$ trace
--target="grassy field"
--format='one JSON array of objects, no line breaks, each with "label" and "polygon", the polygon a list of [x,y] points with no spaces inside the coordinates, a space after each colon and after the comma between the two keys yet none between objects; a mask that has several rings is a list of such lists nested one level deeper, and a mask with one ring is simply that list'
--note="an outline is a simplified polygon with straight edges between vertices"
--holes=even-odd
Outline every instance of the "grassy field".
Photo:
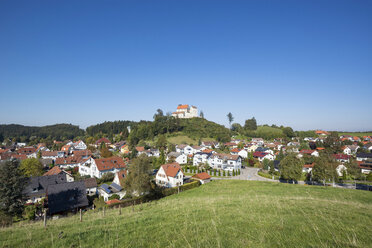
[{"label": "grassy field", "polygon": [[[173,144],[185,144],[194,145],[198,145],[199,140],[197,139],[190,138],[189,136],[185,135],[182,133],[178,133],[178,134],[167,137],[167,141]],[[202,138],[202,141],[215,141],[214,139],[210,138]]]},{"label": "grassy field", "polygon": [[107,210],[104,218],[101,211],[85,213],[83,222],[79,223],[78,216],[50,221],[46,230],[42,227],[42,223],[28,224],[23,223],[9,228],[0,229],[0,247],[7,247],[372,247],[372,192],[321,187],[263,182],[228,180],[218,180],[194,189],[141,206],[136,206],[134,212],[129,208],[122,209],[122,215],[118,215],[118,209]]},{"label": "grassy field", "polygon": [[360,137],[367,136],[372,136],[372,132],[340,132],[337,134],[342,135],[347,135]]}]

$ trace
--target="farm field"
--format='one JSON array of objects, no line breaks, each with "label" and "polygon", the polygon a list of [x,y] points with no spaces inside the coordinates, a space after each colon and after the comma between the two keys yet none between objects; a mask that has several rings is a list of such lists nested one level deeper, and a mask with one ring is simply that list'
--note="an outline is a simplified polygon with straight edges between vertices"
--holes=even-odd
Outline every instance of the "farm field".
[{"label": "farm field", "polygon": [[85,213],[81,223],[78,215],[48,222],[46,230],[41,222],[30,224],[23,222],[8,228],[0,229],[0,247],[372,247],[372,192],[322,187],[266,182],[230,180],[216,180],[206,185],[164,198],[158,201],[136,206],[133,212],[131,207],[122,209],[122,215],[118,214],[118,209],[108,209],[103,218],[103,212],[92,211]]}]

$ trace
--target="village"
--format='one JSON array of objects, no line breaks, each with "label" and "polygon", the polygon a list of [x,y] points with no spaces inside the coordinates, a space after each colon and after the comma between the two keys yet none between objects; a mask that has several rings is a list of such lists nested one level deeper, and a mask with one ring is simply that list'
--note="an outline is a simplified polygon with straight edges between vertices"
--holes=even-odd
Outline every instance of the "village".
[{"label": "village", "polygon": [[[202,185],[213,180],[231,179],[250,180],[280,180],[310,184],[323,184],[335,185],[335,182],[344,185],[356,185],[357,181],[365,182],[372,179],[372,136],[359,137],[346,135],[336,136],[342,151],[330,155],[335,172],[331,180],[319,180],[319,173],[314,175],[313,170],[322,154],[328,152],[324,145],[332,134],[326,131],[317,130],[314,137],[293,137],[289,141],[282,138],[267,140],[260,138],[241,139],[233,138],[229,142],[202,141],[198,144],[188,144],[184,143],[159,147],[146,145],[131,147],[126,139],[115,142],[105,137],[100,138],[91,143],[87,143],[82,140],[54,141],[54,145],[59,145],[60,150],[54,150],[42,143],[32,146],[25,143],[14,143],[7,146],[3,144],[0,150],[0,161],[18,160],[21,164],[34,163],[41,165],[42,175],[30,177],[23,193],[26,198],[26,206],[40,206],[47,208],[49,216],[57,216],[81,209],[86,210],[105,205],[119,204],[123,201],[146,194],[146,192],[137,193],[127,192],[125,180],[131,172],[132,161],[141,158],[147,158],[152,165],[151,170],[147,172],[152,183],[160,189],[175,188],[179,191],[180,187],[190,184]],[[297,179],[285,176],[285,167],[280,164],[289,153],[302,161],[301,175]],[[189,105],[178,105],[177,112],[173,113],[174,118],[197,118],[197,108]],[[42,215],[35,210],[35,218]],[[318,180],[313,179],[318,176]]]}]

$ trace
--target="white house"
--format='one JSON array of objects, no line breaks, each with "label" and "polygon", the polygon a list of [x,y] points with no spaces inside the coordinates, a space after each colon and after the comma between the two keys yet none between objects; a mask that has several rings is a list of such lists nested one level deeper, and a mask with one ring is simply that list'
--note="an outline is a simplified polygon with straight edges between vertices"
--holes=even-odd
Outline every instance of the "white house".
[{"label": "white house", "polygon": [[298,155],[298,157],[303,157],[304,154],[310,155],[312,156],[319,157],[319,152],[317,150],[313,150],[303,149],[303,151],[302,149]]},{"label": "white house", "polygon": [[347,155],[351,155],[356,154],[357,150],[358,150],[359,146],[353,145],[348,145],[344,147],[343,152],[343,153]]},{"label": "white house", "polygon": [[184,174],[180,166],[177,162],[174,163],[162,165],[156,175],[156,184],[163,187],[175,187],[183,185]]},{"label": "white house", "polygon": [[241,161],[241,157],[238,155],[224,154],[220,154],[216,153],[211,155],[208,160],[208,164],[213,168],[216,169],[231,170],[229,171],[241,169],[241,165],[242,165]]},{"label": "white house", "polygon": [[213,154],[212,152],[208,152],[202,151],[204,152],[199,152],[195,154],[194,153],[193,161],[193,165],[196,166],[200,165],[201,164],[208,163],[208,161],[209,157]]},{"label": "white house", "polygon": [[194,145],[193,147],[192,145],[193,150],[193,154],[195,154],[202,151],[202,150],[206,148],[202,148],[204,147]]},{"label": "white house", "polygon": [[73,145],[76,151],[77,150],[86,150],[87,148],[86,144],[81,140],[78,141],[74,143],[73,144]]},{"label": "white house", "polygon": [[108,201],[111,196],[115,194],[119,196],[119,199],[122,199],[125,195],[126,193],[121,186],[113,182],[109,185],[105,184],[102,184],[98,189],[99,196],[103,197],[104,199],[104,201]]},{"label": "white house", "polygon": [[303,170],[302,171],[303,173],[307,173],[311,172],[314,166],[314,163],[310,164],[307,164],[303,165]]},{"label": "white house", "polygon": [[180,164],[186,164],[187,162],[187,155],[182,153],[176,152],[170,152],[167,156],[167,161],[171,161],[169,160],[174,159],[174,161]]},{"label": "white house", "polygon": [[90,157],[83,162],[79,165],[79,173],[83,176],[88,175],[92,177],[101,178],[104,174],[109,173],[114,173],[124,170],[126,170],[126,165],[124,161],[121,157],[112,157],[108,158],[94,159]]}]

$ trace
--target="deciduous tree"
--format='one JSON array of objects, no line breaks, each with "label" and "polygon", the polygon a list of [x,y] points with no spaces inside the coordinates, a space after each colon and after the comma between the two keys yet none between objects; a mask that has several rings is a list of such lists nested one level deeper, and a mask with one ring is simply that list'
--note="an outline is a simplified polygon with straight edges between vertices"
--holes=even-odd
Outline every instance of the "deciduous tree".
[{"label": "deciduous tree", "polygon": [[25,175],[26,177],[37,176],[41,176],[43,173],[43,166],[41,162],[38,159],[34,158],[29,158],[22,161],[21,164],[20,168],[24,176]]}]

